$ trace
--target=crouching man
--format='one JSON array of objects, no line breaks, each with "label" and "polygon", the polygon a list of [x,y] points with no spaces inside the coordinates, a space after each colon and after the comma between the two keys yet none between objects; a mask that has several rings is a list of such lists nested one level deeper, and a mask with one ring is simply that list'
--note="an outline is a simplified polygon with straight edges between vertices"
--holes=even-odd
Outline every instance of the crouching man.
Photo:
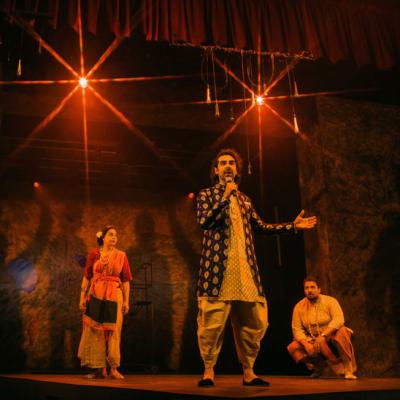
[{"label": "crouching man", "polygon": [[344,325],[344,317],[343,312],[338,302],[333,296],[322,295],[317,278],[310,275],[303,280],[305,297],[295,305],[292,318],[292,329],[294,339],[287,348],[295,363],[304,362],[309,370],[313,371],[311,377],[317,378],[321,375],[325,368],[330,367],[334,373],[347,379],[358,379],[354,374],[357,368],[351,338],[352,331]]}]

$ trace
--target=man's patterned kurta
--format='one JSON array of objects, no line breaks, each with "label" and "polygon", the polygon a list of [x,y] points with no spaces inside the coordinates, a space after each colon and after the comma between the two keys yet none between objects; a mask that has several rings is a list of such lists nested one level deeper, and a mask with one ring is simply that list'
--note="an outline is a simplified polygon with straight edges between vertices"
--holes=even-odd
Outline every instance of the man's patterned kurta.
[{"label": "man's patterned kurta", "polygon": [[[199,281],[198,279],[197,293],[198,297],[218,297],[219,295],[227,263],[228,250],[230,229],[229,200],[221,201],[225,190],[225,185],[219,183],[214,186],[200,191],[197,197],[197,220],[202,229],[204,229],[203,246],[200,262]],[[260,296],[264,296],[264,292],[262,286],[256,259],[254,246],[253,231],[273,234],[296,231],[293,223],[266,224],[256,213],[249,197],[238,191],[236,195],[240,208],[244,225],[245,243],[248,264],[252,271],[252,275]]]}]

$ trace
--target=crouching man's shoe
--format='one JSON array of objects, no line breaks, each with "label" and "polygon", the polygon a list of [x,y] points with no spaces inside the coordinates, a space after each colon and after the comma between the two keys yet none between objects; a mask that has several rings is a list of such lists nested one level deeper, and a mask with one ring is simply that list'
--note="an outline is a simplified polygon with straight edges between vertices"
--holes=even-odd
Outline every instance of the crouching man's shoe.
[{"label": "crouching man's shoe", "polygon": [[215,385],[213,380],[208,378],[206,379],[202,379],[198,382],[198,386],[201,387],[213,387]]},{"label": "crouching man's shoe", "polygon": [[246,386],[254,386],[265,387],[269,387],[270,385],[271,384],[267,381],[258,377],[251,380],[252,381],[246,382],[244,379],[243,381],[243,385]]}]

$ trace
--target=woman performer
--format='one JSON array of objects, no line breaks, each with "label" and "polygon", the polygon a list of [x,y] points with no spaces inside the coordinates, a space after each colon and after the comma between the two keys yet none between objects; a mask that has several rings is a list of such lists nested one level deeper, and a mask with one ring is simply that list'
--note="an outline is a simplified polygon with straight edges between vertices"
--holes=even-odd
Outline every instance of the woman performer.
[{"label": "woman performer", "polygon": [[124,379],[123,375],[117,369],[120,365],[120,342],[123,317],[129,310],[129,301],[130,283],[132,275],[126,254],[115,247],[117,242],[117,232],[115,226],[107,225],[96,235],[99,247],[91,251],[88,255],[82,282],[79,307],[83,313],[83,330],[79,347],[78,354],[82,366],[93,368],[95,372],[87,377],[92,378],[107,378],[107,366],[110,366],[110,377],[116,379]]}]

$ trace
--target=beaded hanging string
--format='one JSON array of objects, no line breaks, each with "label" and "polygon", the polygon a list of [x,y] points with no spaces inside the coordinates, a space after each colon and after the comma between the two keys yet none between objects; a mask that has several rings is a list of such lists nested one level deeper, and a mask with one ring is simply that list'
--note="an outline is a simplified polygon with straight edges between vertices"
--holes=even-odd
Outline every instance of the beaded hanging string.
[{"label": "beaded hanging string", "polygon": [[[245,118],[246,124],[246,140],[247,160],[248,164],[247,165],[247,171],[248,175],[251,175],[252,171],[250,170],[252,169],[250,155],[249,134],[249,126],[248,115],[247,113]],[[244,53],[242,50],[241,55],[241,66],[242,78],[242,82],[245,82],[245,78],[244,57]],[[245,87],[243,86],[244,113],[247,109],[247,99]]]},{"label": "beaded hanging string", "polygon": [[211,99],[211,92],[209,78],[210,73],[209,72],[209,50],[205,49],[203,51],[201,66],[201,78],[206,88],[206,102],[207,104],[211,104],[212,100]]},{"label": "beaded hanging string", "polygon": [[215,117],[220,117],[219,105],[218,103],[217,92],[217,88],[215,70],[215,66],[214,53],[212,49],[211,51],[212,66],[213,72],[213,78],[214,88],[215,106]]},{"label": "beaded hanging string", "polygon": [[294,74],[292,77],[290,71],[288,64],[287,58],[285,56],[285,61],[287,73],[289,88],[289,93],[292,110],[293,120],[293,125],[294,133],[297,134],[300,132],[298,125],[294,101],[294,96],[295,94],[293,88],[296,92],[297,90],[297,84],[294,80],[294,84],[292,81],[293,77],[294,79]]}]

